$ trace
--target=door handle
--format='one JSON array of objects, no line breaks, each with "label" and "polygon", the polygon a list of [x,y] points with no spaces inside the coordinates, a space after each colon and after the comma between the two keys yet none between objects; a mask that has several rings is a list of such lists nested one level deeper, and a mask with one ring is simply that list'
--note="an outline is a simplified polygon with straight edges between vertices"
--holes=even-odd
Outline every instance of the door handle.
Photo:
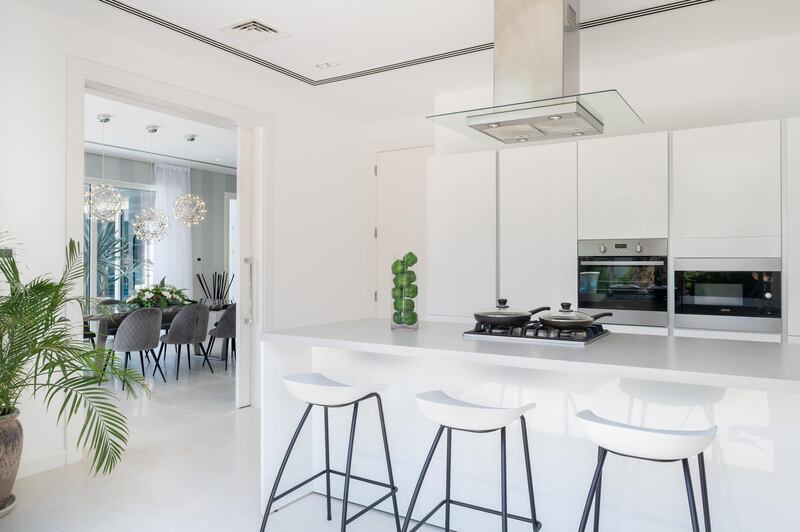
[{"label": "door handle", "polygon": [[248,265],[248,274],[249,284],[248,289],[249,293],[248,300],[248,316],[243,319],[243,323],[248,325],[253,323],[253,299],[254,295],[253,290],[253,263],[254,261],[252,257],[244,257],[244,263]]}]

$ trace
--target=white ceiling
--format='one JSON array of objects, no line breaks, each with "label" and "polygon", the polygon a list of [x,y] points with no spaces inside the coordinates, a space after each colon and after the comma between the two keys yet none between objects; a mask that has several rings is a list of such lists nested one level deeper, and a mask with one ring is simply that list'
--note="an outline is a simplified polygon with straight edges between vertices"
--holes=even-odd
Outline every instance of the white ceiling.
[{"label": "white ceiling", "polygon": [[[152,152],[182,159],[232,167],[236,165],[236,132],[232,129],[228,129],[206,124],[136,105],[106,98],[93,94],[87,94],[85,101],[85,141],[93,143],[102,143],[105,138],[105,144],[144,152]],[[111,121],[105,125],[105,137],[103,131],[103,126],[97,119],[98,114],[111,114]],[[145,132],[145,125],[158,125],[158,133],[152,134]],[[196,134],[196,140],[188,143],[183,136],[191,133]],[[100,148],[88,143],[87,148],[96,151]]]},{"label": "white ceiling", "polygon": [[[242,0],[223,2],[216,0],[130,0],[127,4],[313,79],[326,78],[492,42],[493,38],[493,0],[272,0]],[[581,5],[581,20],[589,20],[667,3],[668,0],[584,0]],[[225,27],[249,18],[255,18],[285,33],[288,37],[256,45],[221,31]],[[338,66],[321,70],[315,65],[334,61]]]}]

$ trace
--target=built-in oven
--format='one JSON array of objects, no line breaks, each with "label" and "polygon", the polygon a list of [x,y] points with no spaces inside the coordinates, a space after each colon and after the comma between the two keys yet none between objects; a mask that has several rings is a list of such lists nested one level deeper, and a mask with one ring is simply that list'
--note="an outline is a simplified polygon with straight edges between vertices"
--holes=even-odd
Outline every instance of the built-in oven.
[{"label": "built-in oven", "polygon": [[675,262],[675,328],[684,328],[773,333],[781,333],[781,258],[678,258]]},{"label": "built-in oven", "polygon": [[668,269],[667,255],[668,247],[666,239],[641,239],[637,240],[579,240],[578,245],[578,309],[591,314],[607,311],[613,313],[612,318],[604,318],[604,323],[666,327],[668,323]]}]

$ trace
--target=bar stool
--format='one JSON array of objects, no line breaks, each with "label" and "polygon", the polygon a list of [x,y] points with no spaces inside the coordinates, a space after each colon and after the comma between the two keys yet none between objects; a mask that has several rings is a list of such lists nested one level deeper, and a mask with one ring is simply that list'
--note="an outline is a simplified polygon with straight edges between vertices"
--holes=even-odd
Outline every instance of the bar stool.
[{"label": "bar stool", "polygon": [[[283,381],[289,393],[297,399],[308,404],[286,452],[277,474],[262,521],[261,532],[265,531],[268,518],[275,502],[303,486],[324,475],[326,480],[327,520],[332,520],[331,511],[330,478],[331,474],[344,477],[343,504],[341,518],[341,531],[345,532],[347,525],[391,497],[393,505],[396,530],[400,532],[400,522],[396,496],[397,488],[394,481],[381,398],[378,392],[387,388],[386,384],[378,384],[362,386],[350,386],[330,379],[319,373],[303,373],[284,377]],[[357,417],[360,402],[371,398],[376,399],[380,422],[388,476],[388,483],[373,480],[351,474],[352,463]],[[279,484],[294,446],[313,406],[322,406],[324,411],[325,469],[293,487],[277,494]],[[328,416],[330,408],[346,407],[352,405],[353,409],[345,473],[331,468],[330,461],[329,432]],[[351,479],[386,488],[389,492],[351,517],[347,516],[348,499]]]},{"label": "bar stool", "polygon": [[[425,416],[440,425],[417,482],[405,519],[402,532],[407,532],[411,521],[414,508],[429,467],[443,433],[447,430],[446,453],[446,488],[445,498],[423,517],[411,531],[415,531],[422,527],[440,508],[445,507],[445,531],[449,532],[451,507],[456,506],[478,511],[501,517],[502,531],[507,532],[509,519],[525,522],[531,524],[533,532],[539,531],[543,525],[536,519],[536,512],[525,413],[536,406],[532,403],[515,408],[497,408],[470,403],[452,397],[441,391],[429,391],[415,396],[419,408]],[[501,510],[499,511],[451,499],[452,430],[479,433],[500,432],[501,451]],[[531,517],[528,518],[508,513],[506,446],[506,427],[518,419],[520,420]]]},{"label": "bar stool", "polygon": [[594,503],[594,531],[599,532],[599,522],[602,476],[602,471],[608,452],[624,457],[657,462],[682,462],[693,532],[700,531],[694,492],[688,458],[696,456],[698,460],[705,531],[711,532],[711,525],[705,464],[703,451],[710,446],[716,436],[717,426],[698,431],[652,429],[616,422],[599,417],[587,409],[577,414],[579,422],[587,438],[598,446],[598,461],[580,523],[579,532],[585,532],[590,511]]}]

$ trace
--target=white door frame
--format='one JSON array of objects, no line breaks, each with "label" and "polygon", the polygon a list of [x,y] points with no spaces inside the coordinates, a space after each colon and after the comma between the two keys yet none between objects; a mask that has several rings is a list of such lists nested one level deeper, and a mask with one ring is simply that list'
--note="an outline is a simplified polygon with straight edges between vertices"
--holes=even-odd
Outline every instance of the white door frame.
[{"label": "white door frame", "polygon": [[[87,91],[100,91],[122,99],[129,99],[190,118],[225,127],[236,127],[238,140],[237,155],[237,192],[251,201],[239,202],[239,218],[249,222],[240,224],[240,271],[245,273],[252,264],[252,284],[240,283],[241,291],[239,298],[241,311],[237,317],[241,340],[237,344],[237,382],[236,407],[249,406],[257,397],[258,354],[262,332],[272,327],[272,299],[257,294],[272,294],[273,220],[274,153],[275,121],[273,116],[201,94],[188,88],[183,88],[78,57],[68,56],[67,66],[66,139],[66,240],[82,241],[82,230],[84,162],[84,98]],[[71,316],[75,323],[81,323],[79,316]],[[83,455],[68,458],[79,460]]]},{"label": "white door frame", "polygon": [[237,199],[237,192],[232,192],[226,191],[224,194],[224,224],[225,228],[224,237],[224,251],[225,255],[224,260],[224,267],[226,271],[229,271],[229,234],[230,216],[229,207],[231,199]]}]

